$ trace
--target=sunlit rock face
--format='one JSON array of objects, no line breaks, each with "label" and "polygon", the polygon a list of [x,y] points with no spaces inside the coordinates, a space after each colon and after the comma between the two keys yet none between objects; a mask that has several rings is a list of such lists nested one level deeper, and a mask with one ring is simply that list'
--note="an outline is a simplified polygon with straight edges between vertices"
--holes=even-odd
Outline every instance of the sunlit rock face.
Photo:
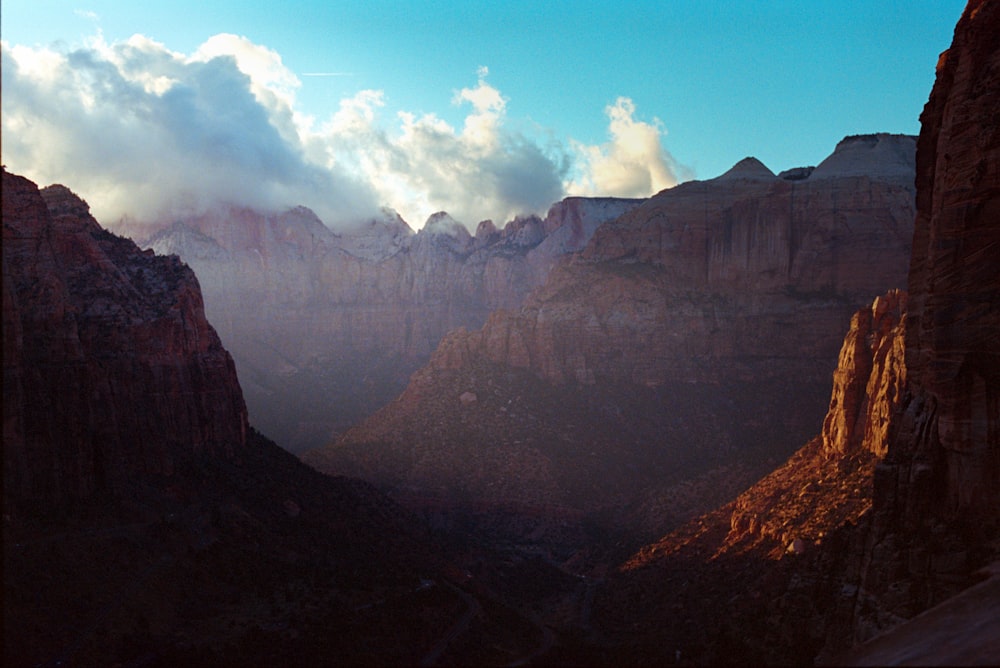
[{"label": "sunlit rock face", "polygon": [[292,451],[318,446],[388,401],[404,387],[409,374],[426,361],[446,331],[462,326],[478,329],[493,308],[517,308],[528,291],[542,282],[558,256],[581,249],[599,224],[637,206],[642,200],[569,198],[554,205],[546,217],[516,218],[501,229],[485,220],[474,236],[444,212],[434,214],[417,233],[391,210],[349,229],[332,232],[308,209],[299,208],[275,214],[236,208],[216,211],[194,218],[149,225],[124,220],[118,227],[160,254],[176,254],[194,269],[205,293],[206,311],[236,360],[253,424]]},{"label": "sunlit rock face", "polygon": [[68,506],[99,494],[117,494],[146,475],[169,476],[198,456],[229,457],[246,445],[247,415],[233,363],[204,314],[201,293],[193,272],[175,258],[159,257],[103,230],[90,215],[86,204],[61,185],[40,191],[31,181],[3,171],[4,485],[5,515],[16,516]]},{"label": "sunlit rock face", "polygon": [[880,457],[886,454],[892,417],[902,402],[906,383],[906,371],[904,363],[906,293],[896,290],[876,299],[870,309],[861,309],[853,318],[840,353],[837,368],[834,372],[831,402],[822,430],[823,450],[830,456],[848,455],[861,449]]},{"label": "sunlit rock face", "polygon": [[970,2],[955,30],[952,46],[939,60],[935,86],[924,109],[917,156],[917,212],[909,286],[905,347],[907,386],[904,406],[892,415],[886,461],[876,470],[874,507],[862,583],[854,621],[856,639],[865,639],[949,596],[972,581],[970,573],[997,552],[1000,516],[1000,311],[1000,133],[996,111],[1000,106],[1000,2]]},{"label": "sunlit rock face", "polygon": [[938,462],[944,479],[935,496],[953,509],[1000,508],[1000,274],[1000,129],[996,117],[1000,99],[1000,10],[995,2],[971,2],[956,30],[952,47],[940,57],[935,87],[921,117],[923,128],[919,141],[917,170],[918,208],[910,277],[906,358],[913,398],[893,454]]}]

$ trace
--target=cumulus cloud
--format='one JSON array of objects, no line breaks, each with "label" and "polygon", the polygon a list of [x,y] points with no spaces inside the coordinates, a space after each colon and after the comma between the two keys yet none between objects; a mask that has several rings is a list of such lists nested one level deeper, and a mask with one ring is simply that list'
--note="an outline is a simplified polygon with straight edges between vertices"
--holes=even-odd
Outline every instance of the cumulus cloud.
[{"label": "cumulus cloud", "polygon": [[485,217],[502,223],[520,213],[540,212],[569,192],[585,194],[646,195],[676,182],[677,168],[660,143],[662,127],[635,120],[633,103],[624,97],[607,109],[611,142],[601,146],[538,141],[510,128],[506,120],[507,99],[487,81],[488,69],[480,68],[475,86],[456,90],[451,103],[467,111],[462,124],[456,128],[434,114],[385,113],[386,94],[365,89],[344,100],[328,118],[319,120],[302,113],[295,104],[300,81],[276,52],[238,35],[218,34],[190,54],[178,53],[142,35],[109,45],[100,36],[72,52],[2,44],[2,100],[3,160],[9,169],[44,184],[63,182],[87,199],[99,220],[111,223],[123,215],[150,220],[199,212],[224,202],[275,210],[302,204],[314,209],[328,224],[357,221],[388,205],[417,227],[434,211],[445,210],[472,228]]},{"label": "cumulus cloud", "polygon": [[364,175],[383,201],[412,223],[420,226],[431,212],[445,210],[471,228],[487,217],[503,222],[520,213],[542,211],[563,196],[567,162],[562,148],[543,148],[505,125],[506,101],[498,90],[486,83],[487,68],[480,68],[476,87],[459,89],[452,98],[453,105],[472,106],[461,128],[456,128],[434,114],[397,113],[393,123],[386,123],[381,116],[386,96],[380,91],[365,90],[342,102],[338,111],[308,140],[310,155],[317,159],[322,155],[329,167],[346,164]]},{"label": "cumulus cloud", "polygon": [[146,37],[138,36],[111,46],[100,40],[68,53],[3,45],[3,160],[10,170],[19,171],[42,184],[65,182],[87,199],[99,220],[112,221],[125,214],[145,220],[200,211],[219,203],[238,203],[264,208],[280,208],[300,203],[312,207],[331,221],[354,218],[377,208],[374,190],[353,175],[312,165],[301,150],[292,105],[297,79],[281,66],[279,56],[234,36],[215,36],[191,56],[175,53]]},{"label": "cumulus cloud", "polygon": [[600,146],[591,146],[573,143],[581,159],[581,175],[566,188],[571,194],[586,195],[609,195],[625,197],[645,197],[675,185],[681,180],[689,176],[686,169],[680,166],[662,145],[663,125],[656,117],[651,124],[635,119],[635,104],[628,97],[619,97],[614,104],[606,107],[605,112],[609,120],[610,142]]}]

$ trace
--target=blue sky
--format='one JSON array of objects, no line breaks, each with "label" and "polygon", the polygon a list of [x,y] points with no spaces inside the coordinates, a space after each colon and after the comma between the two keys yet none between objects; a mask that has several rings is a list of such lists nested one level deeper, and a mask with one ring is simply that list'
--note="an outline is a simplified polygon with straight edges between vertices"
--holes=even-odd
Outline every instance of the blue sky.
[{"label": "blue sky", "polygon": [[[678,180],[715,177],[749,154],[776,171],[820,162],[845,135],[880,131],[916,134],[939,52],[947,48],[964,3],[958,0],[799,2],[397,2],[109,1],[3,0],[0,33],[4,43],[3,158],[8,168],[45,182],[62,181],[88,198],[100,218],[125,214],[154,217],[180,202],[191,209],[210,205],[214,199],[242,199],[259,206],[305,203],[331,222],[358,217],[379,204],[395,207],[415,227],[436,210],[446,209],[472,227],[481,217],[504,221],[519,210],[541,211],[565,194],[647,195]],[[210,72],[204,63],[218,56],[236,58],[227,71],[220,60]],[[106,80],[108,64],[117,68],[114,81]],[[166,170],[191,172],[188,180]]]}]

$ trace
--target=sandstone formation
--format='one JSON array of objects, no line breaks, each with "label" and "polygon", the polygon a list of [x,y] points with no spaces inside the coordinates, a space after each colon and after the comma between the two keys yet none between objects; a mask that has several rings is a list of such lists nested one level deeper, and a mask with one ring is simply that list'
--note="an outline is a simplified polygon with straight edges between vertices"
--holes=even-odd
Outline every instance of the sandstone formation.
[{"label": "sandstone formation", "polygon": [[[912,185],[914,137],[874,135],[846,138],[822,165],[781,179],[753,158],[745,160],[717,179],[680,184],[599,227],[583,250],[556,265],[519,310],[495,310],[481,329],[460,328],[449,333],[399,398],[348,432],[339,442],[306,457],[323,470],[354,474],[411,493],[488,503],[547,504],[602,518],[599,524],[650,536],[732,497],[818,432],[829,397],[829,381],[845,323],[873,295],[905,284],[914,211]],[[466,391],[480,399],[471,407],[457,400]]]},{"label": "sandstone formation", "polygon": [[913,216],[913,137],[871,135],[848,138],[806,178],[781,179],[752,157],[716,179],[682,184],[655,196],[641,206],[600,228],[579,256],[558,266],[544,286],[533,292],[519,312],[493,315],[483,330],[452,337],[443,344],[438,359],[446,366],[459,366],[465,357],[481,355],[508,365],[530,369],[550,381],[592,383],[603,377],[652,386],[671,380],[717,382],[724,377],[756,378],[802,372],[825,381],[836,352],[844,321],[873,294],[905,284]]},{"label": "sandstone formation", "polygon": [[[952,46],[939,60],[936,83],[923,113],[917,156],[917,213],[905,311],[899,294],[889,294],[855,316],[842,348],[823,434],[730,504],[700,518],[635,554],[601,603],[601,613],[635,657],[671,656],[662,646],[685,642],[684,652],[695,661],[860,664],[889,660],[995,663],[995,582],[971,588],[963,599],[950,598],[995,571],[1000,555],[998,385],[1000,276],[997,271],[1000,225],[1000,136],[996,123],[1000,92],[1000,2],[972,0],[957,25]],[[843,654],[851,646],[878,636],[913,618],[909,629]],[[648,604],[653,617],[638,621],[631,611]],[[947,645],[929,646],[928,639],[947,637]],[[699,605],[713,610],[709,616],[693,610]]]},{"label": "sandstone formation", "polygon": [[833,388],[830,406],[823,424],[822,439],[824,452],[831,456],[845,456],[862,449],[882,458],[886,453],[889,440],[889,427],[894,411],[900,407],[906,383],[906,370],[904,362],[906,294],[899,291],[894,291],[876,299],[870,309],[861,310],[853,317],[833,375]]},{"label": "sandstone formation", "polygon": [[517,308],[528,291],[542,282],[558,257],[582,248],[599,224],[636,206],[641,200],[606,198],[569,198],[554,205],[544,219],[532,216],[512,220],[500,230],[490,221],[481,222],[474,236],[446,213],[434,214],[417,233],[391,210],[354,228],[332,232],[310,210],[299,208],[276,214],[233,208],[163,225],[123,221],[117,226],[160,254],[176,254],[194,269],[205,293],[206,311],[236,361],[253,424],[294,452],[323,444],[401,392],[410,373],[424,363],[447,331],[460,326],[478,328],[493,308]]},{"label": "sandstone formation", "polygon": [[952,46],[939,60],[935,85],[922,115],[917,161],[918,208],[909,281],[905,353],[907,383],[904,408],[892,414],[888,452],[875,477],[875,499],[858,604],[854,614],[854,638],[861,641],[943,600],[970,583],[971,573],[1000,548],[1000,340],[1000,271],[1000,129],[996,120],[1000,101],[1000,2],[976,0],[970,2],[956,28]]},{"label": "sandstone formation", "polygon": [[205,317],[199,288],[193,272],[174,257],[159,257],[103,230],[91,216],[85,203],[62,186],[51,186],[40,193],[32,182],[3,171],[4,464],[4,513],[15,517],[72,505],[100,494],[119,495],[149,474],[169,476],[199,456],[232,457],[246,445],[247,417],[233,362]]},{"label": "sandstone formation", "polygon": [[885,434],[876,428],[903,405],[902,380],[905,294],[892,290],[855,314],[841,348],[823,432],[785,462],[728,503],[696,519],[640,550],[624,563],[621,574],[612,579],[598,606],[601,621],[619,636],[629,655],[654,657],[665,648],[678,647],[696,663],[810,663],[830,637],[844,643],[853,606],[857,602],[863,547],[856,541],[857,526],[865,524],[872,505],[874,470],[885,451]]}]

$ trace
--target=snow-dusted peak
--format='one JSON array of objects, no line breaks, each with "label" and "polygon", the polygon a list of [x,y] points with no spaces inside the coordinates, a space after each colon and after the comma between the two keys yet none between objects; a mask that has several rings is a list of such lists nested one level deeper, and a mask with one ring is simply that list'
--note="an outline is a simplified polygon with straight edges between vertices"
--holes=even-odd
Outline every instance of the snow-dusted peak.
[{"label": "snow-dusted peak", "polygon": [[531,215],[527,216],[519,216],[507,223],[502,231],[502,238],[509,243],[521,247],[532,247],[538,245],[546,236],[543,222],[538,216]]},{"label": "snow-dusted peak", "polygon": [[181,257],[187,262],[202,260],[210,260],[221,261],[227,259],[229,255],[213,238],[182,222],[177,222],[167,228],[160,230],[142,244],[143,248],[149,248],[159,255],[177,255]]}]

